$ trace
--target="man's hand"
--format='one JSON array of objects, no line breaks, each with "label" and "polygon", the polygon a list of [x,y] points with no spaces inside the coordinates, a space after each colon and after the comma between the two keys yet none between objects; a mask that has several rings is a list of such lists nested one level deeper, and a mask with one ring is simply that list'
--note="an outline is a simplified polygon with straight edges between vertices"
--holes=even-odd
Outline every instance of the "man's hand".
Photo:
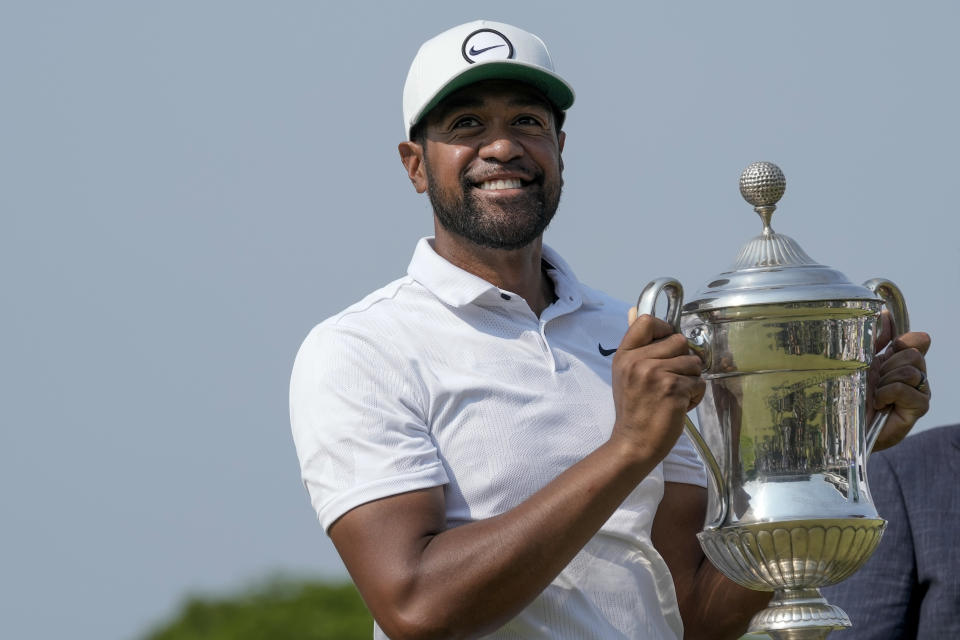
[{"label": "man's hand", "polygon": [[930,390],[926,375],[925,357],[931,342],[930,336],[922,332],[909,332],[894,340],[889,350],[881,352],[890,343],[892,335],[892,323],[888,313],[884,312],[881,317],[881,331],[877,343],[878,354],[873,361],[868,376],[871,393],[871,412],[889,409],[890,414],[873,450],[880,450],[894,445],[904,438],[919,418],[929,410]]},{"label": "man's hand", "polygon": [[613,359],[612,380],[616,419],[611,440],[619,440],[635,447],[638,454],[645,459],[662,460],[674,445],[682,432],[684,415],[699,403],[705,393],[705,384],[700,376],[702,361],[690,352],[685,338],[664,321],[649,315],[641,316],[634,321],[631,313],[631,324]]}]

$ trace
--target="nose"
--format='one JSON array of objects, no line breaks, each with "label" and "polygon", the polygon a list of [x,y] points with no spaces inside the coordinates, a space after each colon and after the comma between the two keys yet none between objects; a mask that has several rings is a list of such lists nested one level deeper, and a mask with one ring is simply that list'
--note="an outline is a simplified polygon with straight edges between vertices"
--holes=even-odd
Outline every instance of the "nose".
[{"label": "nose", "polygon": [[479,150],[480,157],[486,160],[494,160],[503,163],[508,162],[524,155],[524,150],[517,140],[507,132],[502,130],[497,129],[490,132],[492,134],[482,144]]}]

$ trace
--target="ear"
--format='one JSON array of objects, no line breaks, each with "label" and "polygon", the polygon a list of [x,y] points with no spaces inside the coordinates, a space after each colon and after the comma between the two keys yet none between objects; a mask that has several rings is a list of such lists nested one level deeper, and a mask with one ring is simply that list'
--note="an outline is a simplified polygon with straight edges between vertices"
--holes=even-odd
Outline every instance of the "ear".
[{"label": "ear", "polygon": [[565,135],[565,131],[560,131],[558,134],[558,148],[560,152],[559,165],[560,170],[562,174],[564,167],[562,153],[564,147],[566,134]]},{"label": "ear", "polygon": [[409,178],[417,193],[424,193],[427,189],[427,180],[424,159],[424,149],[420,144],[410,141],[399,142],[398,149],[401,160],[407,172]]}]

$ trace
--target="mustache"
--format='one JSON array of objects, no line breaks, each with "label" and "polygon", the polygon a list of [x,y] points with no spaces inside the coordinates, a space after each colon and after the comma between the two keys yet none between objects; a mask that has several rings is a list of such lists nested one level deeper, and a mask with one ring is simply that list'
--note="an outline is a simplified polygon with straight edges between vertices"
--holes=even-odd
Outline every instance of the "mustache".
[{"label": "mustache", "polygon": [[510,163],[489,163],[485,166],[468,172],[462,175],[461,182],[466,185],[472,185],[481,183],[493,178],[498,177],[504,173],[508,173],[518,176],[524,183],[541,183],[544,175],[543,171],[526,166]]}]

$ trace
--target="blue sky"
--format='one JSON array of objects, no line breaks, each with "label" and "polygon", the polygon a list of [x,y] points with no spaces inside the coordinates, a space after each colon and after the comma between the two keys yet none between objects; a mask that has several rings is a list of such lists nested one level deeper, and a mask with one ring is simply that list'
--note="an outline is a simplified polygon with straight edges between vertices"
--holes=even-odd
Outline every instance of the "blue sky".
[{"label": "blue sky", "polygon": [[287,384],[295,350],[311,326],[404,272],[417,238],[432,233],[431,210],[404,177],[395,146],[403,136],[400,95],[407,67],[421,41],[455,24],[483,17],[514,23],[541,35],[578,97],[568,116],[564,197],[545,241],[563,254],[583,281],[630,300],[650,278],[672,274],[693,292],[731,263],[740,244],[760,231],[760,222],[736,190],[740,170],[755,159],[779,163],[789,183],[773,226],[796,239],[812,257],[860,281],[883,275],[901,285],[915,326],[935,338],[928,366],[935,401],[918,429],[959,420],[949,398],[958,381],[953,325],[960,314],[960,254],[956,216],[958,11],[953,4],[876,2],[580,3],[561,10],[553,3],[353,2],[62,2],[6,3],[0,11],[0,209],[3,221],[0,256],[4,296],[0,488],[5,514],[1,622],[4,637],[121,640],[168,616],[187,593],[228,591],[276,571],[343,577],[343,568],[313,515],[299,477],[287,416]]}]

